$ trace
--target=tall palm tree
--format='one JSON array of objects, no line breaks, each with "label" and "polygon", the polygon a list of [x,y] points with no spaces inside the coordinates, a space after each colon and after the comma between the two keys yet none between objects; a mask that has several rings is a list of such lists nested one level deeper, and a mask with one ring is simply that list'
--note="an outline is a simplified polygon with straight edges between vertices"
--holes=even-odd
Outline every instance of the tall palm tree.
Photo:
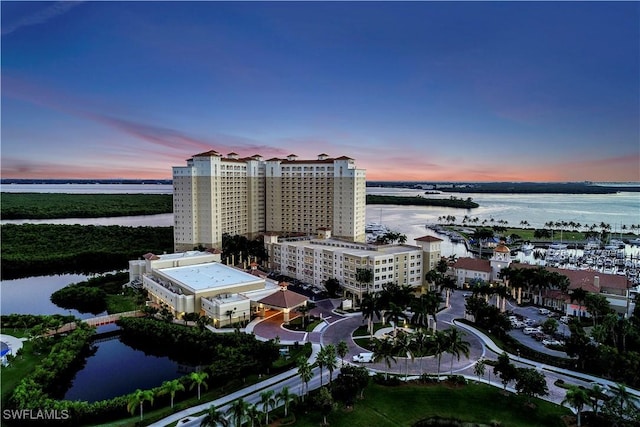
[{"label": "tall palm tree", "polygon": [[414,360],[414,356],[413,349],[414,347],[413,342],[412,335],[403,331],[402,331],[395,337],[395,344],[398,356],[405,358],[405,381],[408,377],[408,363],[409,359]]},{"label": "tall palm tree", "polygon": [[621,414],[625,407],[632,406],[637,407],[637,405],[639,398],[629,392],[625,385],[618,383],[610,389],[614,395],[611,400],[611,403],[615,405],[619,405]]},{"label": "tall palm tree", "polygon": [[140,420],[143,421],[143,405],[145,401],[149,401],[153,406],[154,397],[154,393],[150,390],[142,390],[138,389],[130,395],[128,399],[127,410],[133,415],[137,406],[139,406],[140,410]]},{"label": "tall palm tree", "polygon": [[323,368],[325,367],[326,359],[326,352],[325,347],[321,347],[321,348],[316,357],[316,364],[320,370],[320,387],[324,386],[323,385]]},{"label": "tall palm tree", "polygon": [[461,353],[468,358],[470,353],[470,344],[466,341],[462,340],[466,333],[460,331],[456,328],[452,327],[446,331],[447,337],[447,341],[448,346],[446,352],[452,354],[450,369],[451,375],[453,372],[452,368],[453,364],[453,356],[456,356],[458,361],[459,361]]},{"label": "tall palm tree", "polygon": [[234,422],[235,427],[242,427],[246,417],[249,410],[250,404],[242,398],[238,398],[231,405],[227,411],[227,414],[230,415]]},{"label": "tall palm tree", "polygon": [[412,334],[413,351],[414,357],[419,354],[419,373],[422,374],[422,361],[427,349],[430,342],[430,336],[422,330],[419,330]]},{"label": "tall palm tree", "polygon": [[[395,346],[392,340],[387,338],[388,339],[381,339],[375,340],[373,352],[373,361],[375,362],[384,361],[388,369],[392,368],[391,367],[391,362],[397,363],[395,356],[396,350]],[[388,371],[385,372],[385,378],[388,378]]]},{"label": "tall palm tree", "polygon": [[373,324],[375,317],[380,317],[380,293],[366,293],[363,297],[361,303],[361,307],[363,318],[367,320],[368,324],[368,329],[371,337],[373,334]]},{"label": "tall palm tree", "polygon": [[290,404],[295,401],[297,395],[290,392],[288,386],[284,386],[281,390],[276,396],[277,402],[282,402],[284,409],[284,416],[287,417],[288,415],[288,409]]},{"label": "tall palm tree", "polygon": [[346,341],[342,340],[337,344],[336,349],[336,351],[337,355],[341,358],[341,367],[344,367],[344,359],[348,353],[349,350]]},{"label": "tall palm tree", "polygon": [[572,289],[569,294],[571,301],[572,302],[577,301],[580,307],[583,307],[585,301],[588,294],[588,291],[584,290],[584,289],[580,287],[578,288]]},{"label": "tall palm tree", "polygon": [[401,318],[402,319],[406,319],[403,308],[396,304],[392,302],[391,301],[389,308],[389,318],[394,321],[393,330],[394,337],[396,334],[396,332],[398,324]]},{"label": "tall palm tree", "polygon": [[247,409],[246,415],[249,419],[251,427],[254,427],[255,423],[257,423],[259,427],[260,426],[264,417],[264,413],[260,409],[257,404],[252,404],[254,405],[250,405]]},{"label": "tall palm tree", "polygon": [[585,405],[589,403],[589,399],[586,391],[576,386],[570,386],[566,393],[565,398],[561,403],[562,407],[566,404],[576,409],[577,415],[577,426],[581,427],[581,413]]},{"label": "tall palm tree", "polygon": [[302,315],[302,324],[303,328],[305,328],[307,319],[310,312],[315,306],[315,304],[311,302],[307,301],[304,305],[301,306],[296,308],[296,311]]},{"label": "tall palm tree", "polygon": [[500,312],[504,313],[506,310],[506,300],[509,293],[507,286],[503,285],[498,285],[494,288],[494,292],[496,295],[496,307],[499,308]]},{"label": "tall palm tree", "polygon": [[359,285],[359,297],[362,301],[363,294],[362,285],[366,285],[367,290],[368,292],[369,284],[373,281],[374,275],[372,269],[362,268],[357,268],[356,271],[356,278],[355,276],[356,281]]},{"label": "tall palm tree", "polygon": [[201,397],[201,385],[208,389],[208,384],[204,381],[210,376],[205,372],[193,372],[188,376],[191,382],[190,391],[197,385],[198,397],[199,401]]},{"label": "tall palm tree", "polygon": [[307,359],[300,357],[297,362],[298,370],[298,374],[305,385],[305,390],[303,396],[308,393],[308,385],[313,377],[313,373],[312,368]]},{"label": "tall palm tree", "polygon": [[220,424],[225,427],[228,427],[229,423],[228,419],[225,416],[223,412],[218,410],[215,405],[210,405],[205,416],[200,423],[200,427],[216,427]]},{"label": "tall palm tree", "polygon": [[267,426],[269,423],[269,411],[275,406],[276,400],[274,396],[276,392],[273,390],[267,390],[260,393],[260,403],[265,414],[266,420],[265,419]]},{"label": "tall palm tree", "polygon": [[434,352],[437,358],[437,375],[438,381],[440,378],[440,371],[442,354],[445,352],[448,345],[448,335],[443,331],[436,331],[431,337],[431,342],[434,349]]},{"label": "tall palm tree", "polygon": [[184,385],[177,379],[169,381],[164,381],[161,386],[158,395],[170,394],[170,407],[173,408],[174,404],[174,399],[176,392],[180,391],[184,391],[185,389]]},{"label": "tall palm tree", "polygon": [[435,291],[429,291],[419,297],[414,299],[412,305],[412,309],[413,315],[411,320],[413,324],[417,324],[424,327],[428,327],[428,317],[432,316],[434,320],[433,328],[436,329],[436,315],[442,299],[440,294]]},{"label": "tall palm tree", "polygon": [[336,353],[336,348],[334,344],[329,344],[325,347],[324,362],[325,366],[329,372],[329,383],[333,382],[332,381],[332,377],[333,371],[337,368]]}]

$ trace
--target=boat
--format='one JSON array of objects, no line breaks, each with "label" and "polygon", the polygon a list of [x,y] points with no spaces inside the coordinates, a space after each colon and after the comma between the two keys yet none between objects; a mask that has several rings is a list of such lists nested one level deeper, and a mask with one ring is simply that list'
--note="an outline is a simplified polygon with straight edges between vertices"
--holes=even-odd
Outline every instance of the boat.
[{"label": "boat", "polygon": [[549,245],[549,249],[560,250],[569,248],[568,247],[568,245],[563,243],[554,242]]},{"label": "boat", "polygon": [[640,246],[640,238],[629,239],[629,244],[637,246]]},{"label": "boat", "polygon": [[532,252],[535,247],[534,245],[528,242],[526,242],[522,244],[520,249],[524,252]]}]

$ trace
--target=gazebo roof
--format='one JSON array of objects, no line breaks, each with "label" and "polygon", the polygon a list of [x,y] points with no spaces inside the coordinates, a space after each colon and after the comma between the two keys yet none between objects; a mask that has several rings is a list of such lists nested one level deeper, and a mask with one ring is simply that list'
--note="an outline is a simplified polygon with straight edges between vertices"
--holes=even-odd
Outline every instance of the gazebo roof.
[{"label": "gazebo roof", "polygon": [[307,297],[298,293],[289,290],[285,288],[283,288],[259,300],[258,302],[272,307],[283,308],[294,308],[305,303],[308,299]]}]

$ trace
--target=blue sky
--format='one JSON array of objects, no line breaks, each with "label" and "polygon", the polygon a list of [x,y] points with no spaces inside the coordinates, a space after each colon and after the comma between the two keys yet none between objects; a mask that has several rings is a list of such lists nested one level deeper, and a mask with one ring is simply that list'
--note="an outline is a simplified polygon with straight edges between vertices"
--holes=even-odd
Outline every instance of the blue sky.
[{"label": "blue sky", "polygon": [[280,157],[293,153],[302,158],[315,158],[318,153],[353,157],[371,180],[580,181],[640,181],[640,2],[629,2],[141,2],[2,2],[2,178],[171,178],[171,167],[183,165],[191,155],[214,148],[217,152]]}]

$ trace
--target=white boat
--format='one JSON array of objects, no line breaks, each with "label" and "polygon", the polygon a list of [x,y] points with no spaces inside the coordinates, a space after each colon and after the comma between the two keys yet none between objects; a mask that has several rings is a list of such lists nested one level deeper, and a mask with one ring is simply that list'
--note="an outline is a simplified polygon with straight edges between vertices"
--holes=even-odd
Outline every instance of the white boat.
[{"label": "white boat", "polygon": [[535,246],[532,244],[528,242],[526,242],[522,244],[520,249],[524,252],[530,252],[534,250]]},{"label": "white boat", "polygon": [[629,242],[632,246],[633,245],[640,246],[640,238],[633,238],[635,239],[630,239]]},{"label": "white boat", "polygon": [[553,243],[549,245],[549,249],[553,249],[557,250],[566,249],[568,248],[568,245],[566,244],[554,242],[555,243]]}]

